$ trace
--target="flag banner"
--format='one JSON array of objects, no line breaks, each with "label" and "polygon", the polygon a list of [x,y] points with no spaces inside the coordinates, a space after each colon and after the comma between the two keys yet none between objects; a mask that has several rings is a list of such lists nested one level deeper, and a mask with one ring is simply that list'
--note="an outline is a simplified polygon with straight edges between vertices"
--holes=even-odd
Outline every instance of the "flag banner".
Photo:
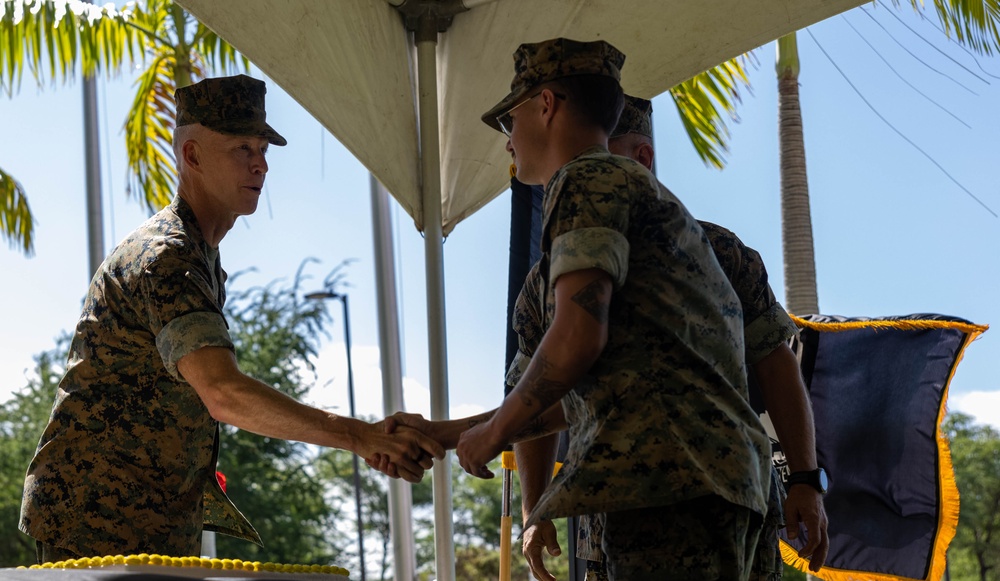
[{"label": "flag banner", "polygon": [[[815,419],[818,464],[827,470],[830,484],[824,501],[829,521],[830,551],[824,567],[812,575],[830,581],[865,580],[879,581],[940,580],[945,569],[945,552],[954,535],[958,519],[959,500],[947,442],[941,432],[949,383],[967,345],[988,328],[957,318],[938,315],[916,315],[878,319],[847,318],[815,315],[793,318],[801,330],[799,349],[802,373],[810,395]],[[806,535],[803,529],[798,540],[789,541],[782,530],[781,548],[784,561],[806,572],[808,563],[797,555]]]},{"label": "flag banner", "polygon": [[[518,338],[511,325],[515,303],[531,267],[539,260],[541,255],[540,244],[542,224],[542,203],[544,192],[540,186],[528,186],[514,178],[512,165],[511,193],[510,247],[509,251],[507,317],[505,326],[506,330],[506,348],[504,372],[509,368],[518,348]],[[504,395],[506,396],[511,386],[505,386]]]}]

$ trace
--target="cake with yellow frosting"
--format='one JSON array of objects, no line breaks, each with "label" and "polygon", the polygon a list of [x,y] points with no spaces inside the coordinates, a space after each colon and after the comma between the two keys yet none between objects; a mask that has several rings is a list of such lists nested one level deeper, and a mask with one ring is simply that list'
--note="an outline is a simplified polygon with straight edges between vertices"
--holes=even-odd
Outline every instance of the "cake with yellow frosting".
[{"label": "cake with yellow frosting", "polygon": [[279,579],[283,581],[348,581],[349,572],[341,567],[321,565],[282,564],[254,561],[243,561],[239,559],[227,559],[191,557],[176,557],[144,554],[124,556],[123,555],[83,558],[31,566],[26,569],[84,569],[108,571],[140,572],[203,579],[246,578]]}]

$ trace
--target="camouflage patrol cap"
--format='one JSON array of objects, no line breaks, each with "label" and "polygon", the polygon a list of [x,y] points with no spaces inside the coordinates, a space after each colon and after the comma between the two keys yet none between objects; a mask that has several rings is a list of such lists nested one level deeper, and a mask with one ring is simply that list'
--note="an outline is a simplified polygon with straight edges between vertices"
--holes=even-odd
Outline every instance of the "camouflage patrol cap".
[{"label": "camouflage patrol cap", "polygon": [[511,84],[511,92],[481,117],[484,122],[497,131],[502,131],[496,117],[515,105],[532,89],[544,83],[565,77],[580,75],[602,75],[620,81],[620,71],[626,56],[613,46],[605,41],[582,42],[563,38],[557,38],[541,42],[521,44],[513,55],[515,74]]},{"label": "camouflage patrol cap", "polygon": [[177,89],[174,94],[176,109],[176,127],[192,124],[200,124],[217,132],[230,135],[254,135],[266,138],[272,145],[284,146],[288,142],[266,123],[265,100],[266,86],[264,82],[245,75],[205,79],[195,84]]},{"label": "camouflage patrol cap", "polygon": [[652,137],[652,128],[651,121],[652,105],[649,100],[631,96],[626,94],[624,97],[624,106],[617,125],[609,138],[619,137],[629,133],[636,133],[648,137]]}]

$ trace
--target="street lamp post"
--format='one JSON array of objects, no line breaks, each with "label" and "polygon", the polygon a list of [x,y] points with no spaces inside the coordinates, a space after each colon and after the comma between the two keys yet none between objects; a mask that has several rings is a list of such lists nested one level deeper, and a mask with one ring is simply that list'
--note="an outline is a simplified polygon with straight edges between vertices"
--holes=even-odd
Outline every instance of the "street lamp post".
[{"label": "street lamp post", "polygon": [[[319,300],[332,298],[337,299],[341,302],[343,311],[343,321],[347,361],[348,379],[349,413],[352,418],[356,418],[353,370],[351,354],[351,339],[348,300],[348,296],[344,293],[337,293],[329,291],[320,291],[305,295],[305,299]],[[353,479],[355,496],[359,555],[360,581],[366,581],[363,535],[361,488],[359,466],[359,460],[357,454],[352,454],[353,468]]]}]

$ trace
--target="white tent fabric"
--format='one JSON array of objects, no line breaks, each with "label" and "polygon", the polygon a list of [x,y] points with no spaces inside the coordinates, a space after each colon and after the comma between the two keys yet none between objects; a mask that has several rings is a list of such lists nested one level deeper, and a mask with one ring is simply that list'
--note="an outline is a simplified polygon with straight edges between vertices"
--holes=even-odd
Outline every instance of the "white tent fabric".
[{"label": "white tent fabric", "polygon": [[[442,190],[442,227],[446,236],[460,221],[486,204],[508,186],[509,157],[504,150],[505,138],[479,121],[479,116],[507,93],[512,74],[512,54],[519,44],[560,36],[581,40],[606,39],[627,54],[622,81],[627,93],[650,98],[706,69],[788,33],[863,3],[857,0],[496,0],[455,15],[452,26],[438,38],[438,78]],[[418,229],[423,230],[412,42],[396,9],[385,0],[179,0],[181,4],[235,46],[333,133],[384,185],[414,219]]]}]

